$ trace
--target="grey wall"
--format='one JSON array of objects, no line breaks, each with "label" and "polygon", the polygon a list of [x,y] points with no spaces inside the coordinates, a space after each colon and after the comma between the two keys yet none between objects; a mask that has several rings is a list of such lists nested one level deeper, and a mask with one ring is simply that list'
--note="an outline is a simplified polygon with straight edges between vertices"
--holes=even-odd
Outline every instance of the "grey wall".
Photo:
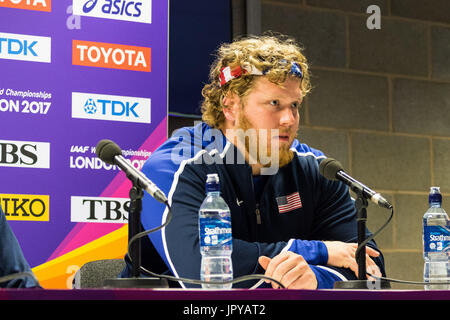
[{"label": "grey wall", "polygon": [[[262,30],[272,30],[293,36],[303,45],[311,66],[313,91],[305,101],[302,112],[302,126],[299,132],[299,139],[320,149],[330,156],[340,160],[349,173],[388,197],[395,207],[394,217],[389,225],[376,239],[385,256],[388,276],[400,279],[421,281],[423,269],[421,227],[421,218],[427,207],[429,186],[440,186],[444,196],[444,208],[450,213],[450,0],[262,0]],[[368,227],[374,231],[387,219],[389,212],[369,204],[368,211]],[[379,5],[382,14],[380,30],[370,30],[366,27],[367,7],[372,4]],[[393,284],[394,288],[416,289],[422,287]]]}]

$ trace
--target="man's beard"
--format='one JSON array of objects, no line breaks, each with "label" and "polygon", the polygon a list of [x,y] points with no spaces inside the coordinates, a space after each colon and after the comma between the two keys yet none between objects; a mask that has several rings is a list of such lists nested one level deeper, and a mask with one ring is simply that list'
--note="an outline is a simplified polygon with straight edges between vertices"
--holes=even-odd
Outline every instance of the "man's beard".
[{"label": "man's beard", "polygon": [[[242,109],[239,115],[239,124],[237,128],[239,143],[244,143],[246,154],[245,156],[247,161],[251,164],[256,163],[260,164],[263,168],[281,168],[293,160],[293,152],[289,149],[293,139],[292,136],[292,129],[282,131],[278,129],[254,129],[255,127],[245,115]],[[278,137],[281,135],[289,135],[289,143],[280,144]]]}]

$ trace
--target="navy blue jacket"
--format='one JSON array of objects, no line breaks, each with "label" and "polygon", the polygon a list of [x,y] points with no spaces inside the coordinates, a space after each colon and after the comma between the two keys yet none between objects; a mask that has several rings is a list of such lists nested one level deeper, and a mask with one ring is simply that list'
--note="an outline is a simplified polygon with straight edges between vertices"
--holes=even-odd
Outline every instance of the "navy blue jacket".
[{"label": "navy blue jacket", "polygon": [[[232,257],[234,277],[265,272],[258,263],[258,257],[262,255],[273,257],[286,249],[301,254],[310,265],[318,280],[318,288],[332,288],[335,281],[355,279],[354,273],[348,269],[327,266],[328,255],[326,247],[321,240],[337,240],[345,242],[357,242],[356,223],[356,210],[347,188],[343,183],[326,179],[319,174],[319,163],[325,157],[321,152],[295,140],[291,147],[294,152],[294,159],[268,178],[260,197],[255,196],[251,166],[245,162],[237,148],[227,140],[219,130],[211,128],[202,122],[193,127],[179,129],[149,157],[142,170],[167,195],[172,208],[173,217],[171,223],[160,231],[149,235],[152,244],[174,276],[196,279],[200,278],[200,256],[198,233],[198,210],[205,197],[205,183],[207,174],[217,173],[220,179],[221,193],[231,210],[233,245]],[[145,230],[161,225],[166,220],[167,208],[145,193],[141,221]],[[278,199],[296,193],[300,196],[301,206],[290,211],[280,213]],[[381,254],[375,261],[384,275],[383,259]],[[234,287],[249,287],[256,282],[237,283]],[[184,287],[198,287],[187,283],[179,283]],[[375,243],[371,241],[370,246],[376,249]]]}]

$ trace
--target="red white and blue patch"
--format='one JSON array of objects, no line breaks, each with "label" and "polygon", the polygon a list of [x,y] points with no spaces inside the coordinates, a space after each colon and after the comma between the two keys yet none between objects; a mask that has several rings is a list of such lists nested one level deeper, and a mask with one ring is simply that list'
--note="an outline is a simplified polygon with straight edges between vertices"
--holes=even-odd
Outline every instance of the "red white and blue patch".
[{"label": "red white and blue patch", "polygon": [[280,197],[277,197],[276,200],[278,207],[279,213],[286,213],[292,211],[296,209],[302,208],[302,204],[299,192],[296,192],[289,195]]}]

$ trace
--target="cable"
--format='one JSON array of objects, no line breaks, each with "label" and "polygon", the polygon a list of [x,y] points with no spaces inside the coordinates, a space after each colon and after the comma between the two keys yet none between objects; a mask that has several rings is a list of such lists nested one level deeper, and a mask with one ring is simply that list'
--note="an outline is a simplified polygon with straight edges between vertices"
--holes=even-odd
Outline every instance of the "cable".
[{"label": "cable", "polygon": [[372,277],[376,280],[382,280],[397,283],[407,284],[420,285],[441,285],[450,284],[450,281],[434,282],[422,282],[416,281],[402,280],[385,277],[381,277],[373,275],[367,272],[367,276],[368,275]]},{"label": "cable", "polygon": [[392,206],[391,211],[391,213],[389,217],[385,223],[374,233],[367,238],[358,246],[356,251],[355,253],[355,257],[359,257],[358,256],[361,250],[365,247],[368,242],[372,240],[388,225],[392,218],[394,213],[394,210]]},{"label": "cable", "polygon": [[[278,284],[282,288],[286,288],[282,283],[275,279],[261,274],[246,275],[226,281],[208,281],[178,277],[168,275],[158,274],[146,269],[142,266],[140,266],[140,270],[144,273],[153,277],[164,278],[173,281],[178,281],[195,284],[202,284],[223,285],[232,283],[232,284],[250,280],[260,279],[261,280],[269,280],[274,282]],[[168,210],[168,213],[165,222],[161,225],[157,227],[139,233],[135,235],[129,240],[127,252],[126,254],[131,262],[131,257],[129,254],[130,248],[132,243],[137,240],[151,233],[161,229],[168,225],[172,218],[172,210],[167,200],[165,204]]]},{"label": "cable", "polygon": [[0,277],[0,283],[6,282],[17,279],[26,277],[30,277],[34,278],[36,282],[38,282],[35,276],[32,272],[20,272],[12,274],[6,276]]},{"label": "cable", "polygon": [[260,279],[264,279],[272,281],[278,284],[282,289],[286,287],[280,282],[270,277],[260,274],[247,275],[236,278],[226,281],[208,281],[192,279],[172,276],[166,275],[156,274],[148,270],[141,266],[140,269],[145,273],[151,276],[156,277],[165,278],[174,281],[178,281],[195,284],[211,284],[220,285],[231,284],[251,280]]},{"label": "cable", "polygon": [[138,233],[132,237],[129,241],[126,255],[127,255],[131,262],[131,258],[129,254],[130,249],[133,242],[147,235],[163,228],[169,224],[172,218],[172,211],[168,201],[165,201],[165,205],[166,205],[168,209],[168,213],[165,222],[161,225],[152,229],[148,230]]},{"label": "cable", "polygon": [[[390,282],[406,284],[421,285],[441,285],[450,284],[450,281],[436,282],[422,282],[396,279],[385,277],[376,276],[368,272],[366,272],[367,275],[377,280],[381,280]],[[361,243],[358,247],[355,253],[356,258],[357,257],[359,253],[366,244],[373,239],[388,225],[391,220],[393,216],[394,212],[393,208],[391,208],[391,213],[389,217],[385,223],[374,233]]]}]

